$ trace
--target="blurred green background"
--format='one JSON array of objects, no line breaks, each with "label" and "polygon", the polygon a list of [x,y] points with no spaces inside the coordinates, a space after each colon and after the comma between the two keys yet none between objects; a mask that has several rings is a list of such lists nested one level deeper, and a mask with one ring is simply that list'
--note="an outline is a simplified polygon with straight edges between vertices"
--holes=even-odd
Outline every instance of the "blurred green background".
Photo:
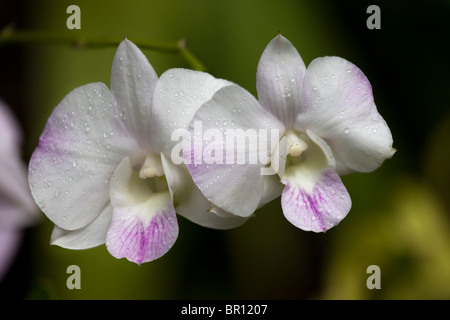
[{"label": "blurred green background", "polygon": [[[138,266],[125,260],[115,260],[103,246],[83,251],[72,251],[49,245],[52,224],[44,215],[38,224],[26,230],[23,244],[7,277],[0,285],[0,297],[8,299],[325,299],[450,299],[450,113],[448,93],[450,89],[449,31],[450,1],[302,1],[194,0],[140,1],[134,0],[84,1],[14,1],[0,0],[0,27],[13,26],[19,30],[37,30],[89,37],[106,36],[164,41],[188,40],[190,49],[214,76],[234,81],[256,95],[255,76],[257,63],[264,48],[279,31],[297,48],[307,65],[317,56],[339,55],[359,66],[371,81],[378,110],[390,126],[398,153],[377,171],[365,174],[357,173],[342,178],[353,200],[352,210],[341,224],[323,234],[304,232],[291,225],[282,215],[279,198],[258,211],[256,216],[241,227],[230,231],[217,231],[200,227],[180,217],[180,235],[174,247],[161,259]],[[78,49],[58,44],[0,46],[0,95],[13,109],[24,131],[23,159],[28,162],[49,115],[62,98],[73,89],[86,83],[100,81],[109,85],[110,73],[115,47]],[[180,55],[143,50],[158,74],[172,67],[191,67]],[[367,7],[375,3],[381,8],[381,30],[370,30],[366,27]],[[81,30],[68,30],[66,8],[74,3],[81,8]],[[81,269],[81,290],[69,290],[66,286],[68,265],[78,265]],[[368,290],[366,268],[377,264],[381,271],[381,289]]]}]

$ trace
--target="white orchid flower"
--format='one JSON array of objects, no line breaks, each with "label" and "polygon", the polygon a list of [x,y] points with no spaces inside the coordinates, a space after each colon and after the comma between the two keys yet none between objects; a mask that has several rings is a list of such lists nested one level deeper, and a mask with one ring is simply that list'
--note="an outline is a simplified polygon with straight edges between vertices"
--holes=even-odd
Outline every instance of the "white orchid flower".
[{"label": "white orchid flower", "polygon": [[[281,198],[283,213],[290,222],[299,228],[316,232],[323,232],[336,225],[346,216],[351,207],[351,199],[339,176],[353,172],[367,172],[375,170],[394,153],[392,136],[388,126],[378,112],[373,97],[370,83],[362,71],[353,64],[339,57],[326,57],[315,59],[307,68],[294,46],[283,35],[279,35],[268,44],[261,57],[257,69],[257,100],[246,90],[236,85],[229,85],[217,91],[211,100],[206,102],[197,112],[191,123],[192,134],[195,123],[201,122],[204,130],[220,126],[220,131],[225,133],[229,130],[274,129],[279,131],[279,141],[269,149],[268,161],[241,164],[205,163],[209,155],[197,149],[205,148],[205,141],[198,141],[202,137],[195,137],[192,152],[185,155],[185,160],[194,181],[206,197],[219,204],[222,209],[239,216],[245,217],[253,213],[262,197],[262,180],[261,169],[269,161],[279,176],[277,183],[284,185]],[[217,143],[211,148],[214,154],[228,154],[229,145]],[[244,154],[239,156],[247,160],[255,148],[248,144]],[[203,161],[196,161],[195,154],[203,155]]]},{"label": "white orchid flower", "polygon": [[[198,105],[211,98],[214,92],[226,83],[204,73],[179,69],[163,74],[159,80],[154,70],[142,52],[130,40],[124,40],[119,46],[114,57],[111,74],[111,91],[102,83],[91,83],[78,88],[69,93],[53,111],[40,138],[39,144],[32,156],[29,166],[29,182],[34,199],[41,209],[55,225],[50,243],[69,249],[86,249],[106,243],[107,250],[116,258],[125,258],[138,264],[154,260],[162,256],[172,247],[178,236],[177,212],[196,223],[208,227],[222,229],[232,228],[243,223],[245,219],[231,215],[225,218],[207,212],[211,204],[196,187],[189,175],[187,169],[172,163],[166,145],[171,142],[163,130],[168,124],[181,126],[190,122],[188,106],[184,115],[180,112],[169,113],[168,105],[178,102],[171,90],[177,90],[174,79],[189,77],[197,83],[183,102],[195,99]],[[167,91],[171,93],[170,99],[165,95]]]},{"label": "white orchid flower", "polygon": [[21,138],[21,130],[5,104],[0,99],[0,280],[3,278],[10,266],[21,242],[22,230],[37,221],[37,216],[38,210],[31,196],[27,181],[27,171],[20,154]]}]

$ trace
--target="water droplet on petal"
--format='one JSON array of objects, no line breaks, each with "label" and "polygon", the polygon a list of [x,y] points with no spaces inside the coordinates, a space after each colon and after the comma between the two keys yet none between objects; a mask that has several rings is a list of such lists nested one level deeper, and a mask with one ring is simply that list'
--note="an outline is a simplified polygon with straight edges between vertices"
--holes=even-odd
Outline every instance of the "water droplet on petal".
[{"label": "water droplet on petal", "polygon": [[351,131],[350,130],[347,126],[344,130],[344,133],[347,134]]}]

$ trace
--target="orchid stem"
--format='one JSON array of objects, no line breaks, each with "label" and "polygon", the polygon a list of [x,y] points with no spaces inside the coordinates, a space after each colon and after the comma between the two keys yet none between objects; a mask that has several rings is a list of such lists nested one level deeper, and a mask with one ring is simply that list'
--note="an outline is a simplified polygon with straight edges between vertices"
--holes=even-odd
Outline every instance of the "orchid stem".
[{"label": "orchid stem", "polygon": [[[7,45],[21,44],[62,44],[82,49],[89,48],[118,46],[124,38],[112,37],[89,37],[77,35],[57,34],[51,34],[43,32],[33,31],[17,31],[11,28],[7,28],[0,32],[0,47]],[[206,67],[194,55],[187,47],[187,43],[184,39],[177,41],[152,41],[145,39],[129,39],[140,48],[156,51],[176,54],[180,54],[193,69],[201,71],[206,71]]]}]

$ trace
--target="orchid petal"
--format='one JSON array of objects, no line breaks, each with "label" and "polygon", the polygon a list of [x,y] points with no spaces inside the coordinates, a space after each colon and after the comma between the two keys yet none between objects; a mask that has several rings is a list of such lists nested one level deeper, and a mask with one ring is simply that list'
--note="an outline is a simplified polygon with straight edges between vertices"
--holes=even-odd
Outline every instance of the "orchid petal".
[{"label": "orchid petal", "polygon": [[155,150],[169,154],[178,141],[178,137],[172,135],[178,130],[183,130],[187,131],[189,124],[195,113],[203,103],[210,99],[216,91],[225,86],[231,84],[231,82],[215,78],[207,73],[184,69],[171,69],[162,74],[156,85],[153,101],[152,120],[152,130],[155,143],[160,147]]},{"label": "orchid petal", "polygon": [[109,201],[109,181],[115,169],[126,154],[137,154],[139,149],[136,145],[134,139],[120,122],[115,101],[107,87],[101,83],[93,83],[78,88],[69,93],[55,109],[48,120],[37,147],[32,155],[29,166],[29,182],[32,194],[37,204],[56,225],[67,230],[75,230],[85,227],[91,222],[105,209]]},{"label": "orchid petal", "polygon": [[284,179],[286,185],[281,198],[283,212],[288,221],[297,227],[305,231],[324,232],[336,225],[346,216],[351,207],[351,201],[349,195],[338,174],[332,169],[328,169],[317,175],[308,175],[304,176],[300,174]]},{"label": "orchid petal", "polygon": [[121,118],[124,122],[128,130],[139,140],[139,144],[147,149],[151,149],[150,143],[151,143],[149,132],[150,128],[152,99],[155,86],[158,79],[157,75],[153,68],[145,56],[137,46],[129,40],[125,39],[120,44],[116,52],[113,62],[111,72],[111,91],[117,102]]},{"label": "orchid petal", "polygon": [[243,224],[248,219],[242,217],[236,216],[226,212],[212,205],[201,192],[198,187],[194,184],[187,168],[183,165],[174,165],[163,153],[161,158],[169,188],[172,194],[176,211],[178,214],[199,225],[210,228],[223,230],[235,228]]},{"label": "orchid petal", "polygon": [[292,126],[299,111],[300,104],[300,100],[302,96],[303,80],[306,68],[304,63],[300,55],[294,46],[283,35],[279,35],[271,41],[264,50],[257,67],[257,85],[258,99],[262,106],[274,115],[288,127]]},{"label": "orchid petal", "polygon": [[[209,201],[226,211],[242,217],[248,217],[254,212],[261,200],[264,184],[260,169],[268,162],[260,152],[257,139],[258,129],[274,129],[278,132],[284,130],[283,125],[274,117],[263,109],[255,98],[245,90],[235,85],[230,85],[219,90],[214,94],[213,98],[204,104],[197,112],[190,125],[190,130],[193,141],[193,147],[189,152],[184,154],[185,162],[196,184]],[[214,133],[209,143],[202,133]],[[255,140],[250,137],[246,138],[247,133],[254,133]],[[238,142],[237,138],[241,138],[242,143]]]},{"label": "orchid petal", "polygon": [[169,191],[153,192],[149,187],[145,180],[141,179],[133,169],[130,159],[126,157],[117,168],[111,181],[110,196],[113,209],[112,221],[107,234],[106,243],[109,252],[116,258],[125,258],[138,264],[154,260],[165,254],[174,244],[178,236],[178,224]]},{"label": "orchid petal", "polygon": [[93,248],[94,247],[104,244],[106,240],[106,236],[112,217],[112,208],[110,204],[105,207],[105,209],[92,222],[83,228],[71,231],[62,229],[55,225],[51,236],[50,243],[68,249],[76,250]]},{"label": "orchid petal", "polygon": [[364,172],[372,171],[379,167],[385,159],[390,158],[393,154],[391,133],[386,123],[377,110],[373,97],[371,85],[361,70],[351,63],[339,57],[325,57],[316,59],[309,65],[305,75],[302,109],[296,119],[295,128],[301,132],[310,129],[319,136],[323,138],[331,148],[336,159],[337,173],[343,174],[355,171]]}]

